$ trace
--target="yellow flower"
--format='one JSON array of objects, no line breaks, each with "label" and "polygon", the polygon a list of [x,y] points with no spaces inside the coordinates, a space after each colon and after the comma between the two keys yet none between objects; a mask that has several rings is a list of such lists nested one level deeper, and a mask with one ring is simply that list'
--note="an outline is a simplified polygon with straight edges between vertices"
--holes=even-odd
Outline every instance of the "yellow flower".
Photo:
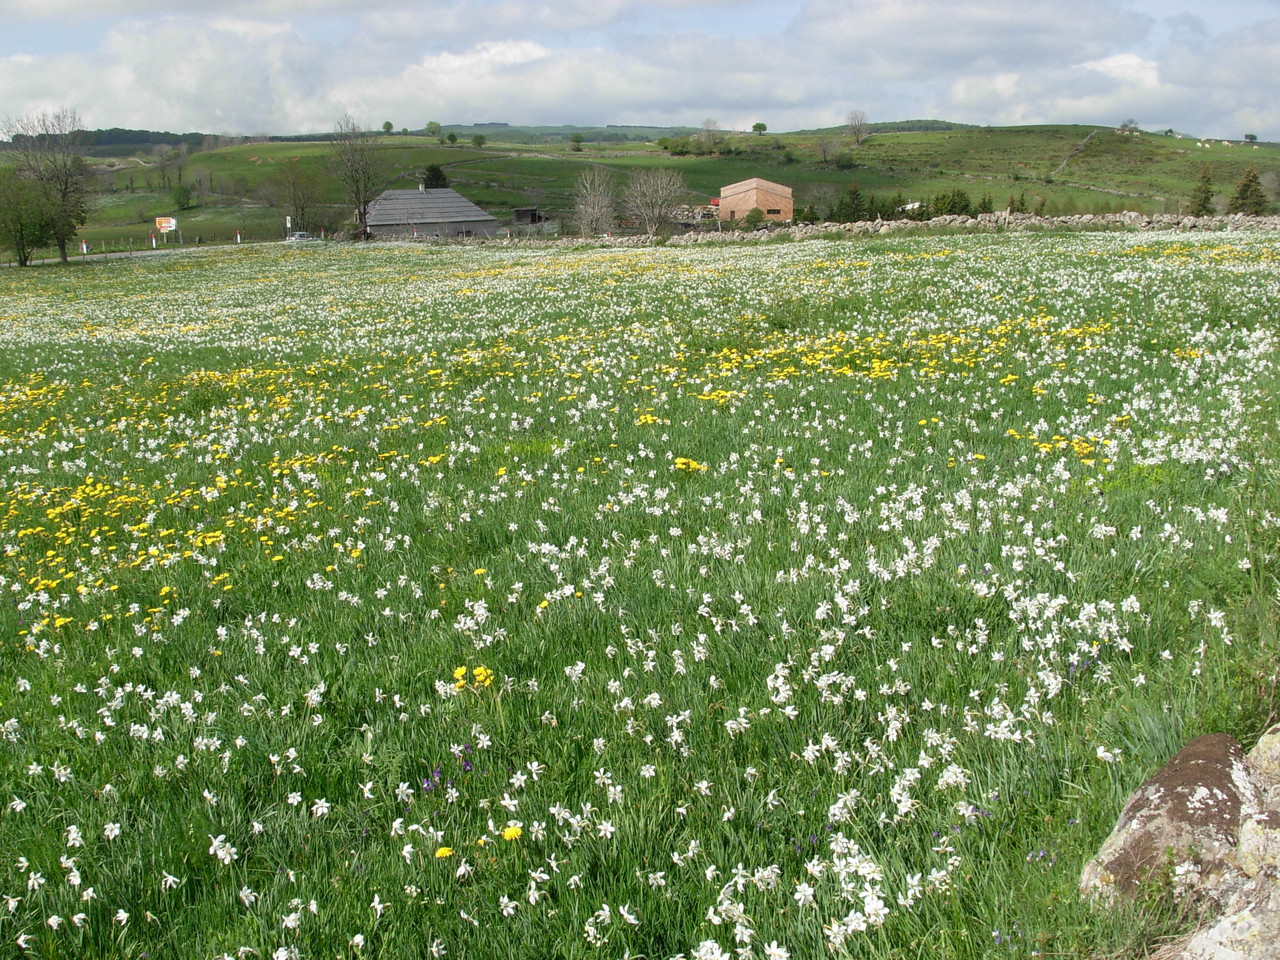
[{"label": "yellow flower", "polygon": [[454,854],[453,848],[446,846],[441,846],[436,850],[434,856],[438,859],[448,858]]},{"label": "yellow flower", "polygon": [[455,680],[461,680],[465,679],[467,671],[465,666],[460,666],[453,671],[453,676]]},{"label": "yellow flower", "polygon": [[518,839],[522,834],[522,828],[518,826],[508,826],[502,830],[502,837],[504,840],[509,842]]}]

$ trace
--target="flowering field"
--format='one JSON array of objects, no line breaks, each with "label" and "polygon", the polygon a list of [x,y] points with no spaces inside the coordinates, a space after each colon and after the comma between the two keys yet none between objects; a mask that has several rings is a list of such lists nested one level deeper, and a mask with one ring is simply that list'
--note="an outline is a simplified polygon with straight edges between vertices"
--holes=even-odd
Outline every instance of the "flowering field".
[{"label": "flowering field", "polygon": [[1113,234],[800,243],[723,249],[527,250],[327,246],[213,251],[0,275],[0,792],[0,956],[77,957],[946,957],[1076,955],[1123,944],[1159,910],[1095,912],[1074,897],[1079,868],[1109,829],[1124,796],[1192,734],[1259,732],[1276,653],[1278,242],[1268,234],[1176,239]]}]

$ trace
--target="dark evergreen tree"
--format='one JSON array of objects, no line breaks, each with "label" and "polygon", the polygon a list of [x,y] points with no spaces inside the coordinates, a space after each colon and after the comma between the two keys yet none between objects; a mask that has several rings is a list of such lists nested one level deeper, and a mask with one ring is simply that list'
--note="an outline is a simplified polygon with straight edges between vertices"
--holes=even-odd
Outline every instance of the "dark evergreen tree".
[{"label": "dark evergreen tree", "polygon": [[832,218],[835,222],[844,223],[852,223],[867,219],[867,209],[858,185],[854,183],[837,201],[832,214]]},{"label": "dark evergreen tree", "polygon": [[1260,182],[1258,171],[1251,165],[1247,169],[1228,203],[1226,212],[1230,214],[1239,213],[1250,215],[1265,215],[1268,211],[1270,203]]},{"label": "dark evergreen tree", "polygon": [[1204,167],[1189,200],[1188,211],[1189,216],[1199,217],[1210,215],[1215,212],[1213,204],[1213,189],[1211,173],[1209,167]]},{"label": "dark evergreen tree", "polygon": [[441,166],[437,164],[431,164],[424,169],[421,175],[421,181],[424,188],[429,189],[445,188],[449,186],[449,181]]},{"label": "dark evergreen tree", "polygon": [[967,216],[972,213],[972,202],[967,192],[959,187],[951,191],[941,194],[934,198],[932,205],[932,214],[936,216],[944,216],[948,215]]}]

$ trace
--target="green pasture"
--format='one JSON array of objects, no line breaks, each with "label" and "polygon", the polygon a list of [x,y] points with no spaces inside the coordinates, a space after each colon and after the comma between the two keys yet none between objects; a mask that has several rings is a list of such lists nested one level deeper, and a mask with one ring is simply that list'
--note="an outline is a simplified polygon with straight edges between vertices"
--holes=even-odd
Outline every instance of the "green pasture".
[{"label": "green pasture", "polygon": [[1141,899],[1108,906],[1080,899],[1076,881],[1132,791],[1193,735],[1225,731],[1249,746],[1275,715],[1280,441],[1280,235],[1261,233],[1168,236],[1064,233],[831,240],[698,247],[512,249],[401,244],[272,244],[0,271],[0,512],[0,901],[0,949],[17,958],[595,958],[1111,958],[1135,960],[1196,922],[1162,869]]},{"label": "green pasture", "polygon": [[[828,203],[855,182],[865,194],[920,200],[957,190],[966,190],[974,203],[989,195],[997,210],[1021,198],[1029,209],[1052,215],[1120,212],[1179,213],[1204,167],[1211,169],[1218,201],[1223,206],[1248,165],[1256,166],[1273,198],[1280,180],[1280,146],[1212,143],[1202,148],[1195,139],[1158,134],[1122,135],[1107,127],[1053,126],[967,128],[932,132],[875,134],[859,145],[837,131],[764,135],[725,133],[713,152],[677,156],[653,143],[584,143],[580,152],[559,137],[545,143],[501,142],[501,128],[490,129],[484,150],[476,151],[466,140],[448,147],[422,136],[377,136],[393,174],[387,186],[408,188],[421,168],[438,163],[462,195],[502,218],[518,207],[538,206],[550,219],[572,219],[574,185],[585,164],[600,164],[618,173],[620,187],[630,172],[656,167],[676,169],[685,178],[691,202],[705,201],[725,185],[756,175],[792,186],[799,206]],[[280,163],[292,161],[324,174],[328,146],[322,142],[248,144],[163,158],[151,155],[96,160],[103,189],[83,236],[91,242],[120,247],[148,235],[154,216],[179,216],[184,233],[222,243],[239,228],[246,237],[273,238],[284,233],[283,215],[269,208],[263,186]],[[162,189],[162,166],[172,188],[181,165],[183,182],[198,188],[198,206],[188,211],[175,211],[171,190]],[[326,177],[323,197],[335,227],[347,217],[338,183]]]}]

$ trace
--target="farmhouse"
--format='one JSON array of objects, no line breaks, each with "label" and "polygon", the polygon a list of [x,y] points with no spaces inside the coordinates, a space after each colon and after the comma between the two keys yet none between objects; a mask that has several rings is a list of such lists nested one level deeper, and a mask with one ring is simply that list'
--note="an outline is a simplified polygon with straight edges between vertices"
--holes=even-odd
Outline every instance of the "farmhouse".
[{"label": "farmhouse", "polygon": [[497,235],[498,220],[450,188],[426,188],[421,186],[416,189],[385,190],[370,206],[367,221],[370,235],[380,237],[438,236],[447,238]]},{"label": "farmhouse", "polygon": [[721,188],[719,202],[719,219],[724,220],[735,220],[743,218],[754,208],[761,209],[767,220],[785,222],[793,219],[794,211],[792,188],[760,178],[751,178]]}]

